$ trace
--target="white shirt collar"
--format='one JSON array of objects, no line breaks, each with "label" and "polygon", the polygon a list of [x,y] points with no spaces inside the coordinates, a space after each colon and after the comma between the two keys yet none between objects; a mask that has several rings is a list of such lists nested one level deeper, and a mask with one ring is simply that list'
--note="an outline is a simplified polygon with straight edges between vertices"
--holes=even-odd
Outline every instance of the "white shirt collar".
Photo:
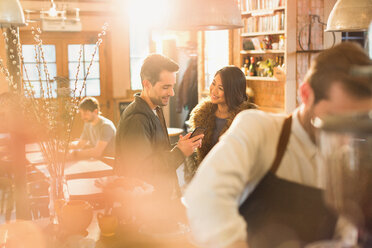
[{"label": "white shirt collar", "polygon": [[293,112],[292,127],[292,132],[293,132],[295,136],[297,136],[308,149],[307,151],[310,158],[314,158],[317,152],[317,149],[316,144],[314,144],[309,135],[305,130],[299,120],[299,108],[298,108]]}]

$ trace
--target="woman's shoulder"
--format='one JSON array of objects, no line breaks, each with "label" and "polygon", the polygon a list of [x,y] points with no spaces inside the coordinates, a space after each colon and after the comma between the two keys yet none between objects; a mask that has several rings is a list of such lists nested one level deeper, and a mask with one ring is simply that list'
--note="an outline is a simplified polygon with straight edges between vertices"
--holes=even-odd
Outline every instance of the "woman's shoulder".
[{"label": "woman's shoulder", "polygon": [[232,118],[233,118],[239,113],[244,110],[253,109],[257,109],[257,105],[254,104],[248,101],[245,101],[243,102],[236,108],[232,111]]},{"label": "woman's shoulder", "polygon": [[209,98],[202,100],[201,102],[196,105],[192,111],[192,112],[196,113],[194,112],[205,111],[212,111],[213,109],[214,104],[211,102]]},{"label": "woman's shoulder", "polygon": [[245,101],[241,103],[238,108],[240,110],[239,112],[243,110],[250,109],[256,109],[259,107],[253,103],[249,101]]},{"label": "woman's shoulder", "polygon": [[190,124],[192,128],[194,128],[198,126],[204,126],[211,121],[211,116],[215,116],[214,115],[216,109],[216,105],[212,103],[209,99],[208,99],[201,101],[192,111],[190,115]]},{"label": "woman's shoulder", "polygon": [[197,106],[195,106],[190,115],[190,118],[197,118],[200,116],[210,115],[210,114],[215,112],[216,107],[209,99],[201,101]]}]

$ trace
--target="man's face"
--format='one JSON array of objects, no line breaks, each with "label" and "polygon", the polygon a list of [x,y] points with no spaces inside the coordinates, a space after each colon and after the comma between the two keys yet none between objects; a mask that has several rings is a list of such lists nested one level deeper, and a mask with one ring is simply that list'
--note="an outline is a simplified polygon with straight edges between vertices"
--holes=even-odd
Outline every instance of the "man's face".
[{"label": "man's face", "polygon": [[79,109],[79,112],[82,120],[87,123],[90,123],[94,121],[97,115],[98,110],[91,111],[87,110]]},{"label": "man's face", "polygon": [[159,81],[158,81],[153,85],[149,84],[148,91],[148,95],[151,101],[154,105],[162,106],[166,106],[169,102],[169,98],[174,95],[174,88],[176,81],[176,72],[171,72],[164,70],[159,74]]},{"label": "man's face", "polygon": [[372,109],[372,98],[359,98],[349,93],[343,88],[341,84],[336,82],[332,84],[329,90],[328,99],[324,99],[312,105],[309,109],[305,125],[307,125],[311,137],[314,138],[315,136],[315,129],[310,122],[316,118],[322,118],[328,115],[353,113],[360,112],[364,112],[368,111]]}]

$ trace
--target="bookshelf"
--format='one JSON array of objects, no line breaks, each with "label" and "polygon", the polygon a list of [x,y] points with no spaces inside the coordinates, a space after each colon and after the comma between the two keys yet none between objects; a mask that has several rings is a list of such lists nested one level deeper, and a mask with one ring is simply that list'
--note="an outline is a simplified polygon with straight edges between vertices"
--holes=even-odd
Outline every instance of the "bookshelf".
[{"label": "bookshelf", "polygon": [[267,31],[259,32],[243,33],[242,32],[241,37],[251,37],[267,35],[276,35],[283,34],[284,36],[285,32],[286,31],[280,30],[278,31]]},{"label": "bookshelf", "polygon": [[[295,55],[296,45],[296,0],[240,0],[241,13],[244,25],[239,32],[240,51],[239,52],[239,63],[244,72],[246,73],[247,87],[252,88],[255,96],[255,103],[261,107],[264,111],[279,112],[291,112],[296,106],[296,59]],[[258,60],[260,62],[256,65],[257,71],[253,74],[247,69],[247,60],[250,65],[252,56],[256,64]]]},{"label": "bookshelf", "polygon": [[240,54],[244,55],[253,54],[283,54],[286,52],[283,50],[242,50],[241,49]]}]

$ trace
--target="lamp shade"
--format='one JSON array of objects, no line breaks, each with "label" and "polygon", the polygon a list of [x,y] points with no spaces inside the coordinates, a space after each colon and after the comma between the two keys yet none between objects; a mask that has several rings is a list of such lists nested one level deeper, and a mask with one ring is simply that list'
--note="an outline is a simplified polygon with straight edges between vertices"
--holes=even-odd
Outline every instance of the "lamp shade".
[{"label": "lamp shade", "polygon": [[169,29],[182,30],[216,30],[240,28],[243,26],[240,11],[236,0],[180,0],[178,1],[172,1],[174,11],[168,15],[168,19],[165,26]]},{"label": "lamp shade", "polygon": [[328,19],[326,31],[363,31],[367,30],[369,25],[372,20],[372,0],[338,0],[332,10]]},{"label": "lamp shade", "polygon": [[23,11],[20,3],[19,0],[0,0],[0,27],[18,26],[22,26],[25,25],[25,19]]}]

